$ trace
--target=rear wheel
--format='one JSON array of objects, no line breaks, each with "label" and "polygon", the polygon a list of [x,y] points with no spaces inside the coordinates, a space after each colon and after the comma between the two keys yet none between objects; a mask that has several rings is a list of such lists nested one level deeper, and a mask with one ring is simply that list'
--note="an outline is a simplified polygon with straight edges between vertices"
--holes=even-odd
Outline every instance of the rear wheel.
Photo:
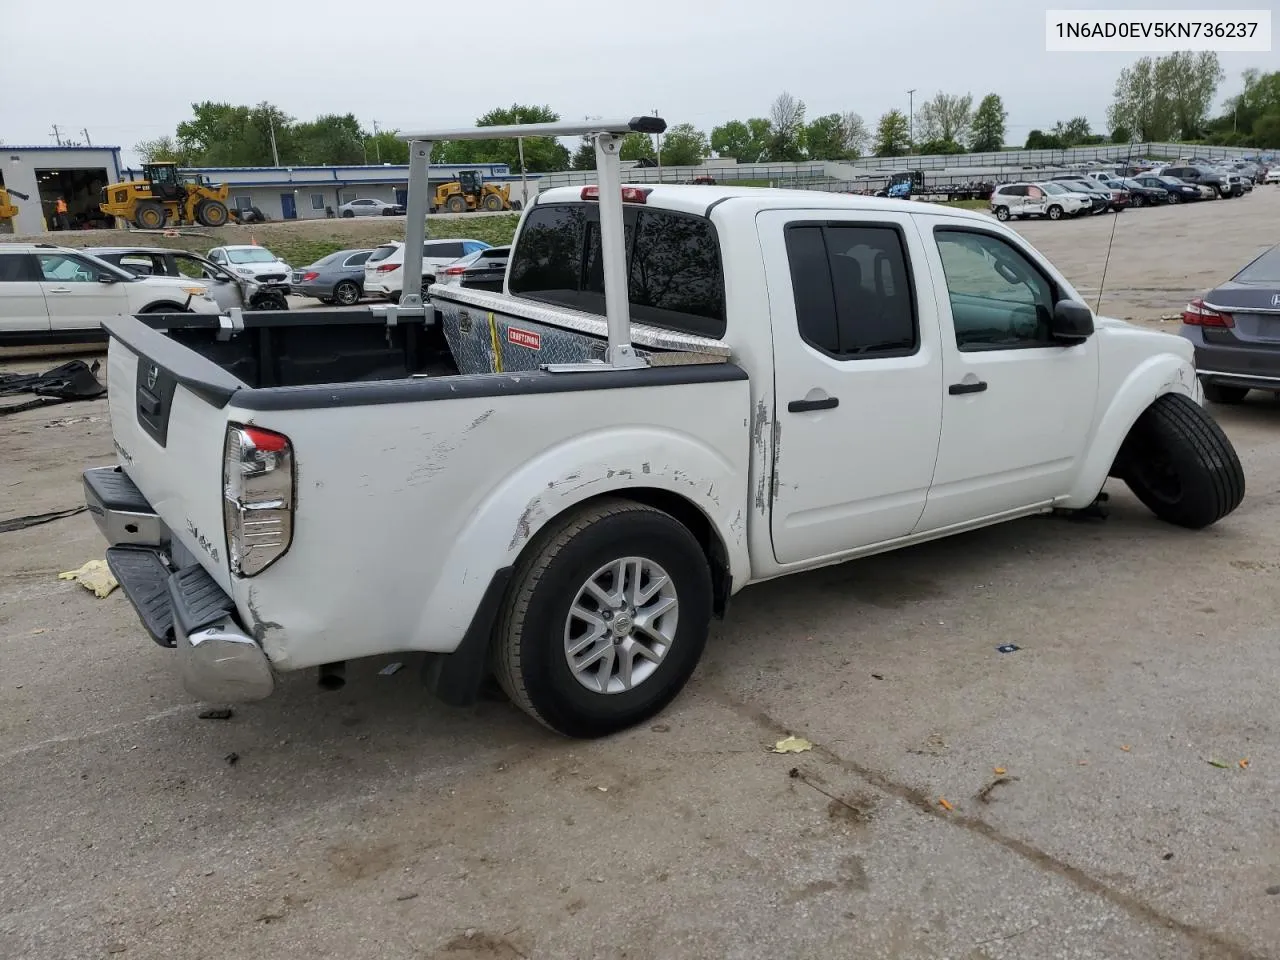
[{"label": "rear wheel", "polygon": [[1196,530],[1211,525],[1232,512],[1243,500],[1246,479],[1236,452],[1220,426],[1204,409],[1183,394],[1166,394],[1157,398],[1136,421],[1120,450],[1117,474],[1161,521]]},{"label": "rear wheel", "polygon": [[156,201],[141,201],[136,205],[134,221],[135,226],[142,229],[158,229],[163,227],[167,218],[167,213],[162,204]]},{"label": "rear wheel", "polygon": [[1249,392],[1249,388],[1209,383],[1202,383],[1203,390],[1206,398],[1211,402],[1223,404],[1237,404],[1243,401]]},{"label": "rear wheel", "polygon": [[355,214],[352,210],[349,209],[342,211],[341,216],[344,218],[354,218]]},{"label": "rear wheel", "polygon": [[695,668],[705,645],[712,608],[712,583],[708,562],[693,534],[667,513],[626,500],[606,500],[588,506],[547,530],[519,561],[491,643],[491,658],[498,681],[514,703],[551,729],[571,737],[600,737],[629,727],[656,715],[679,694]]},{"label": "rear wheel", "polygon": [[994,212],[997,219],[1002,222],[1008,221],[1010,218],[1010,212],[1008,208],[1004,206],[997,206]]},{"label": "rear wheel", "polygon": [[448,198],[445,205],[446,211],[452,213],[461,213],[467,211],[467,204],[465,198],[459,195],[455,195]]},{"label": "rear wheel", "polygon": [[1054,204],[1049,207],[1047,213],[1049,219],[1056,221],[1061,219],[1063,215],[1063,209],[1060,205]]},{"label": "rear wheel", "polygon": [[197,204],[195,212],[197,219],[201,225],[208,227],[219,227],[225,225],[229,219],[229,212],[225,204],[220,201],[212,199],[204,199]]},{"label": "rear wheel", "polygon": [[333,301],[341,305],[348,306],[355,304],[360,299],[360,290],[357,284],[352,281],[341,281],[334,289]]}]

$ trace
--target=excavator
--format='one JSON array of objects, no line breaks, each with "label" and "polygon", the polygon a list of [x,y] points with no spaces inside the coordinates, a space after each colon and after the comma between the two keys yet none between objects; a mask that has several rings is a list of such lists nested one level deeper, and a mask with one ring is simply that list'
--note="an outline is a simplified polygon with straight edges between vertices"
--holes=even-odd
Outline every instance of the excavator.
[{"label": "excavator", "polygon": [[0,223],[11,223],[19,212],[19,208],[12,202],[11,197],[16,197],[21,200],[30,200],[29,195],[0,186]]},{"label": "excavator", "polygon": [[221,227],[232,218],[228,206],[229,187],[224,184],[212,185],[203,178],[182,178],[174,162],[153,162],[142,165],[142,179],[111,184],[103,188],[100,209],[106,215],[123,219],[142,229],[159,229],[171,222],[176,225],[197,224],[207,227]]},{"label": "excavator", "polygon": [[433,198],[431,213],[442,209],[452,214],[478,210],[495,211],[511,210],[510,193],[510,184],[504,184],[500,187],[483,181],[483,177],[478,170],[466,170],[460,172],[457,180],[437,185]]}]

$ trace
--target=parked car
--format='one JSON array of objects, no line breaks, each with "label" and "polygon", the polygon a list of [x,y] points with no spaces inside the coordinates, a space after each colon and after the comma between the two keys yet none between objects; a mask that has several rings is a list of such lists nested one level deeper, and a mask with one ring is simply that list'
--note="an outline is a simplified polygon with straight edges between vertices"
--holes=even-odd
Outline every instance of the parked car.
[{"label": "parked car", "polygon": [[[1069,281],[1016,232],[981,213],[891,200],[730,187],[630,186],[605,199],[594,186],[548,189],[529,206],[513,244],[505,295],[436,284],[420,321],[353,310],[347,323],[295,313],[291,329],[311,362],[271,363],[276,315],[258,314],[220,341],[152,328],[130,316],[109,320],[111,429],[122,463],[85,473],[86,501],[109,542],[108,562],[147,630],[176,654],[189,693],[219,703],[269,697],[279,672],[316,668],[330,680],[347,660],[415,650],[432,654],[425,676],[453,703],[469,703],[490,667],[515,704],[561,735],[596,738],[647,720],[677,697],[700,660],[713,617],[747,584],[1025,516],[1092,506],[1109,475],[1122,479],[1161,520],[1203,529],[1238,507],[1245,479],[1231,442],[1204,408],[1188,341],[1095,315]],[[139,377],[157,373],[159,411],[138,409]],[[181,444],[154,441],[169,415],[182,429]],[[606,180],[618,177],[617,156],[598,149]],[[506,128],[507,135],[550,133],[545,125]],[[603,219],[616,223],[616,235],[601,241]]]},{"label": "parked car", "polygon": [[1227,281],[1188,303],[1182,314],[1181,334],[1194,345],[1196,369],[1207,399],[1221,403],[1239,403],[1252,388],[1280,394],[1280,352],[1275,347],[1280,341],[1280,245],[1276,245],[1254,259]]},{"label": "parked car", "polygon": [[44,244],[0,243],[0,346],[91,342],[103,339],[102,321],[112,316],[180,312],[217,314],[220,308],[210,294],[210,283],[184,277],[141,277],[86,252]]},{"label": "parked car", "polygon": [[288,283],[293,270],[287,263],[264,247],[256,245],[231,245],[212,248],[208,253],[209,259],[239,275],[262,282]]},{"label": "parked car", "polygon": [[183,277],[208,281],[209,294],[223,311],[235,308],[246,310],[288,310],[289,284],[255,281],[238,275],[198,254],[166,248],[124,247],[89,247],[85,251],[141,277]]},{"label": "parked car", "polygon": [[1152,171],[1157,175],[1175,177],[1185,182],[1209,188],[1215,195],[1226,198],[1233,195],[1233,191],[1225,175],[1206,166],[1186,164],[1184,165],[1168,165]]},{"label": "parked car", "polygon": [[1111,191],[1095,181],[1073,177],[1069,175],[1057,175],[1050,181],[1059,183],[1066,189],[1075,193],[1091,197],[1092,202],[1090,212],[1094,214],[1104,213],[1111,208],[1113,197]]},{"label": "parked car", "polygon": [[[403,273],[404,243],[392,242],[375,248],[365,263],[365,275],[364,290],[368,295],[378,295],[394,301],[400,299]],[[483,241],[468,239],[429,239],[423,243],[423,293],[434,280],[438,269],[479,250],[488,249],[491,245]]]},{"label": "parked car", "polygon": [[1264,183],[1269,184],[1280,184],[1280,166],[1278,166],[1268,170],[1264,177]]},{"label": "parked car", "polygon": [[1089,208],[1090,202],[1088,197],[1072,193],[1064,188],[1051,189],[1048,184],[1026,183],[1014,183],[997,186],[993,191],[989,200],[994,217],[1001,221],[1030,216],[1044,216],[1054,220],[1060,219],[1064,216],[1074,216]]},{"label": "parked car", "polygon": [[1135,179],[1131,178],[1114,178],[1103,182],[1109,189],[1127,191],[1130,197],[1130,203],[1134,208],[1164,204],[1169,201],[1169,192],[1163,188],[1145,186]]},{"label": "parked car", "polygon": [[502,292],[511,246],[489,248],[473,253],[437,271],[437,282],[444,284],[451,284],[469,288]]},{"label": "parked car", "polygon": [[348,218],[362,216],[382,216],[405,215],[406,210],[403,205],[378,199],[355,199],[339,206],[338,211],[340,217]]},{"label": "parked car", "polygon": [[357,303],[363,295],[365,279],[365,264],[373,253],[373,249],[352,249],[335,252],[309,265],[293,271],[291,285],[295,294],[318,299],[322,302],[348,306]]},{"label": "parked car", "polygon": [[1133,177],[1135,181],[1145,187],[1166,191],[1168,203],[1177,203],[1198,201],[1204,198],[1201,189],[1193,184],[1189,184],[1175,177],[1159,175],[1152,173],[1146,173]]}]

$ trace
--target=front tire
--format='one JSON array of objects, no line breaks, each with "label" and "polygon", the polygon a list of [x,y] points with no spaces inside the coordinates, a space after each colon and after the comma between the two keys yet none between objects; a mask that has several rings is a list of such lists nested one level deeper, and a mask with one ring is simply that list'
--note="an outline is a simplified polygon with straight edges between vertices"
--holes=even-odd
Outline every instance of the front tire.
[{"label": "front tire", "polygon": [[1177,204],[1183,201],[1181,197],[1178,193],[1168,193],[1168,202],[1171,204]]},{"label": "front tire", "polygon": [[1002,222],[1007,222],[1010,218],[1010,212],[1008,208],[1003,206],[998,206],[995,210],[996,219]]},{"label": "front tire", "polygon": [[342,306],[349,306],[355,304],[360,299],[360,290],[357,284],[352,281],[341,281],[334,289],[333,301]]},{"label": "front tire", "polygon": [[1245,476],[1237,455],[1228,438],[1210,414],[1184,394],[1166,394],[1157,398],[1136,421],[1120,450],[1120,476],[1144,505],[1163,521],[1190,529],[1202,529],[1220,520],[1238,507],[1245,493]]},{"label": "front tire", "polygon": [[445,205],[446,212],[455,214],[467,212],[468,206],[465,198],[459,195],[455,195],[448,198]]},{"label": "front tire", "polygon": [[140,229],[159,229],[163,227],[167,218],[167,212],[164,206],[156,201],[139,201],[135,208],[134,225]]},{"label": "front tire", "polygon": [[1063,215],[1063,209],[1060,205],[1054,204],[1048,208],[1047,214],[1050,220],[1056,221],[1061,219]]},{"label": "front tire", "polygon": [[224,226],[230,218],[228,208],[220,201],[212,199],[204,199],[197,204],[195,211],[197,221],[203,226],[213,228]]},{"label": "front tire", "polygon": [[518,562],[491,644],[491,659],[497,679],[512,701],[544,725],[568,737],[598,738],[638,724],[657,714],[678,695],[695,669],[705,645],[712,611],[711,570],[700,546],[689,530],[667,513],[627,500],[609,499],[588,506],[548,528]]}]

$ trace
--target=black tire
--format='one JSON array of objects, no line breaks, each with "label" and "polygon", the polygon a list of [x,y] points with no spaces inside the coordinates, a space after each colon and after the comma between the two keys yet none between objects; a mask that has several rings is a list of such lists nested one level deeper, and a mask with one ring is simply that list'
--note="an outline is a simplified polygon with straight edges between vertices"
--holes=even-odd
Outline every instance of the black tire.
[{"label": "black tire", "polygon": [[521,200],[512,200],[511,203],[511,209],[514,211],[518,211],[522,210],[523,205]]},{"label": "black tire", "polygon": [[1203,529],[1228,515],[1241,504],[1245,491],[1245,476],[1237,455],[1227,436],[1209,413],[1183,394],[1166,394],[1157,398],[1136,421],[1122,445],[1120,476],[1144,505],[1163,521],[1190,529]]},{"label": "black tire", "polygon": [[1132,202],[1132,206],[1135,208],[1141,208],[1145,202],[1141,195],[1134,195]]},{"label": "black tire", "polygon": [[276,293],[271,293],[260,296],[251,309],[262,311],[277,311],[289,309],[287,298],[282,294]]},{"label": "black tire", "polygon": [[204,199],[197,204],[195,212],[196,218],[202,226],[214,228],[224,226],[230,219],[228,208],[220,201],[212,199]]},{"label": "black tire", "polygon": [[1168,202],[1171,204],[1177,204],[1183,202],[1180,194],[1172,192],[1168,193]]},{"label": "black tire", "polygon": [[446,211],[450,213],[460,213],[467,212],[468,207],[465,198],[459,195],[454,195],[449,197],[445,204]]},{"label": "black tire", "polygon": [[139,201],[135,207],[134,225],[141,229],[162,229],[167,219],[167,212],[164,206],[156,201]]},{"label": "black tire", "polygon": [[359,285],[353,281],[345,280],[335,286],[332,301],[340,305],[347,306],[353,305],[359,301],[361,293]]},{"label": "black tire", "polygon": [[504,206],[501,196],[494,194],[489,194],[483,198],[482,206],[484,210],[493,212],[503,210]]},{"label": "black tire", "polygon": [[1007,222],[1010,218],[1010,212],[1008,208],[1004,206],[999,206],[994,210],[996,219],[1002,222]]},{"label": "black tire", "polygon": [[1206,398],[1211,402],[1222,404],[1237,404],[1243,402],[1249,392],[1249,388],[1209,383],[1201,383]]},{"label": "black tire", "polygon": [[1050,220],[1056,221],[1061,219],[1063,215],[1063,208],[1059,205],[1055,204],[1048,207],[1047,214]]},{"label": "black tire", "polygon": [[346,210],[341,212],[341,218],[354,218],[355,214],[352,210]]},{"label": "black tire", "polygon": [[141,310],[140,313],[145,314],[184,313],[189,311],[180,304],[169,302],[160,302],[150,304]]},{"label": "black tire", "polygon": [[[519,560],[491,642],[491,661],[498,681],[512,701],[549,728],[569,737],[590,738],[605,736],[645,721],[660,712],[679,694],[694,671],[704,649],[712,611],[712,583],[709,565],[697,540],[681,523],[662,511],[630,501],[613,499],[596,502],[550,526]],[[662,566],[675,586],[678,616],[675,635],[653,673],[630,689],[612,693],[595,692],[575,679],[564,647],[571,606],[591,575],[615,560],[635,556]]]}]

